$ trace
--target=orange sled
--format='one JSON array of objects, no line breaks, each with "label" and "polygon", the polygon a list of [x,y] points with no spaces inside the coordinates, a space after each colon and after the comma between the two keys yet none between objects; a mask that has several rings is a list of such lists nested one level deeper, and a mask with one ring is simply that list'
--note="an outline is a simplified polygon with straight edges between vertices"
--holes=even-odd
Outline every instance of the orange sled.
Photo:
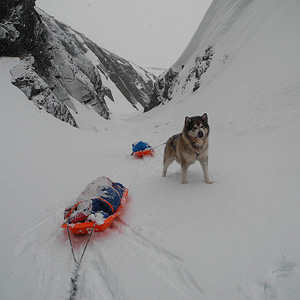
[{"label": "orange sled", "polygon": [[128,191],[127,187],[123,193],[123,194],[120,205],[114,214],[111,215],[105,219],[103,224],[96,224],[95,227],[94,227],[95,223],[96,222],[84,222],[72,224],[68,224],[64,223],[60,226],[65,229],[69,228],[74,234],[83,234],[88,233],[92,230],[93,226],[95,231],[93,232],[99,232],[103,231],[111,226],[113,220],[118,216],[119,216],[127,201]]},{"label": "orange sled", "polygon": [[142,150],[135,152],[134,151],[134,155],[138,157],[141,157],[149,155],[149,156],[153,156],[154,150],[152,149],[144,149],[146,150]]}]

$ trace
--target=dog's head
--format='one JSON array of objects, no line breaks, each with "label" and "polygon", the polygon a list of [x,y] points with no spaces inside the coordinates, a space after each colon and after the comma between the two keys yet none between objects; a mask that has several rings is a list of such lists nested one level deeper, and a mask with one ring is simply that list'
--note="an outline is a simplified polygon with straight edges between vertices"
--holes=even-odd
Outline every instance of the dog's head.
[{"label": "dog's head", "polygon": [[202,116],[186,117],[185,120],[184,132],[194,141],[197,143],[197,139],[202,139],[206,137],[208,137],[210,129],[208,123],[208,117],[206,113],[205,112]]}]

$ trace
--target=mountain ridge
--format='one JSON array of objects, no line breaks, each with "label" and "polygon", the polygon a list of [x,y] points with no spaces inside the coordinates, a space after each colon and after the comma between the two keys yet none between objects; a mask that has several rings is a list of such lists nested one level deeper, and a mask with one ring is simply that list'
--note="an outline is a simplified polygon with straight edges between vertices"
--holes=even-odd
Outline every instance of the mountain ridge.
[{"label": "mountain ridge", "polygon": [[[69,26],[56,20],[40,9],[34,6],[35,1],[24,1],[23,3],[9,2],[0,22],[0,35],[2,43],[0,50],[0,56],[20,56],[21,63],[12,70],[12,82],[24,92],[28,99],[32,101],[41,109],[45,110],[57,118],[68,123],[73,126],[78,127],[76,120],[78,113],[72,101],[77,101],[93,110],[103,118],[110,119],[111,113],[106,101],[114,101],[113,91],[103,84],[102,75],[107,80],[111,81],[121,93],[118,97],[122,94],[123,101],[128,101],[132,106],[134,110],[146,109],[152,101],[152,90],[155,76],[144,69],[109,51],[98,46],[82,34],[74,30]],[[30,26],[27,25],[30,18],[31,20]]]}]

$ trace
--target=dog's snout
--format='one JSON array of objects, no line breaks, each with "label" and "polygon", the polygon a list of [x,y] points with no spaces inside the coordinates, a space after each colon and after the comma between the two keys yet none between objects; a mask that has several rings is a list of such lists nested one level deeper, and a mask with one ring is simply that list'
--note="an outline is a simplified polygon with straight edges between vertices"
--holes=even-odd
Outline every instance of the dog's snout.
[{"label": "dog's snout", "polygon": [[198,133],[198,137],[201,138],[204,136],[203,132],[200,130]]}]

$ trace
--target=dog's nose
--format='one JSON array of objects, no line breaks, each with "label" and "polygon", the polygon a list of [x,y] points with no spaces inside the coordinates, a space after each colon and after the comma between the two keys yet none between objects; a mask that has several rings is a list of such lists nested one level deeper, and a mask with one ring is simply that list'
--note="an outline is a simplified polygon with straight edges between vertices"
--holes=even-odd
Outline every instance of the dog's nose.
[{"label": "dog's nose", "polygon": [[204,134],[203,133],[201,130],[198,132],[198,137],[201,138],[202,138]]}]

